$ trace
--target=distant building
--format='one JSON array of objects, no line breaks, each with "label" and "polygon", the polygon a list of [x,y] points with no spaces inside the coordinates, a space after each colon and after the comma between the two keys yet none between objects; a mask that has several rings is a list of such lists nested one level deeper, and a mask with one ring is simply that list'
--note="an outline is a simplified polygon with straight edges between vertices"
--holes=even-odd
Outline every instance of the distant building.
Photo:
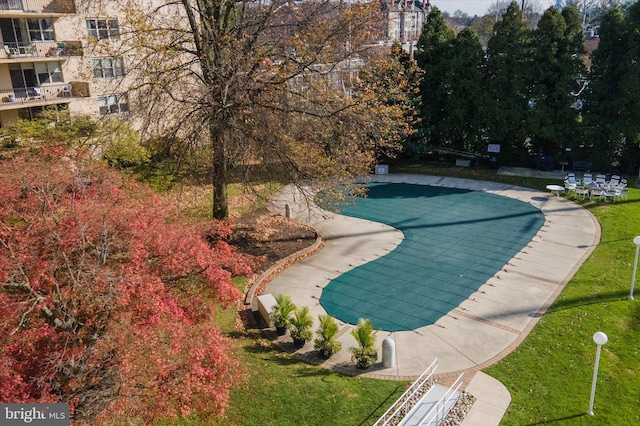
[{"label": "distant building", "polygon": [[421,34],[424,22],[426,21],[431,8],[429,0],[392,0],[383,2],[382,9],[386,16],[387,24],[387,29],[386,33],[387,41],[390,44],[396,41],[400,42],[406,51],[411,52],[414,48]]},{"label": "distant building", "polygon": [[94,47],[105,41],[117,41],[120,37],[118,13],[108,6],[105,11],[97,2],[81,2],[77,0],[0,0],[0,117],[0,127],[18,119],[31,119],[39,116],[46,108],[68,111],[72,114],[87,114],[95,116],[127,113],[129,109],[128,96],[116,90],[125,77],[125,58],[118,56],[114,57],[94,54]]},{"label": "distant building", "polygon": [[[19,119],[33,119],[50,109],[67,111],[72,115],[88,115],[93,117],[127,115],[131,109],[128,91],[134,77],[127,72],[134,62],[133,52],[118,54],[116,50],[100,49],[104,44],[117,46],[121,39],[120,28],[123,24],[124,12],[118,8],[118,2],[67,0],[0,0],[0,128]],[[431,7],[429,0],[382,0],[381,8],[386,17],[384,38],[379,45],[388,46],[398,40],[409,53],[414,49]],[[295,84],[302,86],[323,78],[340,90],[349,92],[355,71],[362,65],[362,59],[353,59],[326,71],[322,65],[295,80]]]}]

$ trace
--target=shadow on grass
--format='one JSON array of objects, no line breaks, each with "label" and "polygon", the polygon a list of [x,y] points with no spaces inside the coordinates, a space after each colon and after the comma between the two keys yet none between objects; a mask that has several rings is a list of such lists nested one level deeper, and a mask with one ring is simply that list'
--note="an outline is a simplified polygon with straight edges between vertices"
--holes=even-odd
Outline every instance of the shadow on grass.
[{"label": "shadow on grass", "polygon": [[299,378],[314,377],[321,377],[323,381],[328,382],[326,379],[336,374],[332,370],[320,367],[316,368],[306,368],[310,365],[305,363],[305,366],[299,370],[295,376]]},{"label": "shadow on grass", "polygon": [[[618,292],[598,293],[591,296],[584,296],[568,299],[558,300],[549,308],[547,312],[554,312],[587,305],[599,304],[605,302],[613,302],[627,300],[629,293],[625,291],[616,291]],[[640,312],[637,317],[640,318]]]},{"label": "shadow on grass", "polygon": [[357,425],[360,426],[367,424],[373,419],[380,416],[374,417],[379,410],[383,407],[389,405],[389,402],[399,390],[401,388],[407,386],[403,385],[399,385],[382,401],[381,401],[379,405],[365,418]]},{"label": "shadow on grass", "polygon": [[561,418],[548,420],[534,423],[530,423],[525,426],[533,426],[538,425],[551,424],[558,423],[573,419],[587,416],[588,418],[588,413],[579,413],[581,414],[576,414],[568,416],[563,417]]}]

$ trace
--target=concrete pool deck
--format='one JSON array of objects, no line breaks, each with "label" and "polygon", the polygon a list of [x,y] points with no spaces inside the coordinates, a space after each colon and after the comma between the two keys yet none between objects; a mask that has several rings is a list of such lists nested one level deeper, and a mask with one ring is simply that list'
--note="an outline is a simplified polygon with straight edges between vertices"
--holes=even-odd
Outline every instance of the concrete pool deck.
[{"label": "concrete pool deck", "polygon": [[[545,223],[533,239],[497,273],[466,300],[434,324],[409,331],[391,332],[379,331],[377,337],[378,363],[363,372],[353,366],[348,348],[357,345],[350,333],[353,325],[339,322],[342,350],[326,361],[318,360],[311,341],[297,351],[297,355],[342,373],[382,379],[415,380],[434,359],[438,359],[437,380],[448,385],[464,372],[464,387],[478,399],[471,410],[497,415],[504,412],[510,400],[506,389],[479,371],[499,361],[521,343],[599,242],[600,230],[598,222],[586,209],[571,201],[548,193],[505,184],[464,179],[422,175],[392,174],[370,176],[372,182],[408,183],[485,191],[523,201],[541,209],[545,216]],[[386,225],[331,213],[306,204],[296,189],[286,188],[273,199],[273,211],[284,215],[287,205],[291,218],[315,228],[323,237],[325,245],[319,252],[293,265],[272,279],[265,287],[263,294],[287,293],[298,306],[308,306],[313,317],[326,313],[319,302],[322,290],[332,279],[353,268],[386,254],[397,246],[404,237],[401,232]],[[395,367],[384,368],[381,361],[382,341],[390,337],[395,344]],[[466,425],[475,423],[472,416],[464,421]],[[286,345],[288,335],[279,339]],[[497,398],[489,398],[489,392],[494,392]]]}]

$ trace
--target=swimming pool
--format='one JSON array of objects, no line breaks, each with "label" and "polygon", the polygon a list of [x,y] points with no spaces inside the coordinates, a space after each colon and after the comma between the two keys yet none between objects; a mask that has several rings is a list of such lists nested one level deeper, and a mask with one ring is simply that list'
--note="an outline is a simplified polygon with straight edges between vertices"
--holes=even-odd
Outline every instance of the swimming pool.
[{"label": "swimming pool", "polygon": [[358,198],[356,202],[343,208],[342,214],[388,224],[402,231],[405,239],[394,250],[385,256],[349,271],[330,281],[321,293],[320,302],[327,313],[345,322],[356,324],[359,318],[369,318],[375,328],[388,331],[412,330],[434,323],[470,296],[530,242],[545,222],[544,214],[534,206],[518,200],[486,192],[433,186],[393,183],[370,183],[367,198]]}]

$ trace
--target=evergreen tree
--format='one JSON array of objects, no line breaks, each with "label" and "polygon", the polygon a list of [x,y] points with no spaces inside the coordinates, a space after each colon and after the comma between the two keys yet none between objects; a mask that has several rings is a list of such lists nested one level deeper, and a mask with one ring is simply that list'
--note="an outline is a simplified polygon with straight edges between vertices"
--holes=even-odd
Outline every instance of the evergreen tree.
[{"label": "evergreen tree", "polygon": [[624,138],[624,118],[627,105],[627,95],[622,89],[622,82],[626,80],[624,63],[628,47],[627,35],[625,29],[625,17],[619,8],[608,9],[602,20],[600,27],[600,42],[597,49],[593,54],[593,58],[589,75],[589,85],[585,95],[585,107],[584,116],[588,137],[585,147],[589,154],[595,168],[603,169],[609,167],[622,149]]},{"label": "evergreen tree", "polygon": [[580,92],[585,76],[584,66],[582,60],[584,50],[579,17],[574,6],[563,9],[562,15],[556,8],[549,8],[542,17],[533,35],[531,74],[532,78],[530,112],[531,152],[538,154],[564,155],[566,147],[572,148],[579,145],[578,130],[579,112],[576,107],[576,94]]},{"label": "evergreen tree", "polygon": [[420,132],[423,138],[429,145],[444,146],[450,145],[449,136],[445,132],[442,124],[448,112],[445,108],[445,100],[450,94],[453,83],[451,64],[449,59],[455,37],[453,31],[446,26],[442,13],[435,6],[429,14],[417,44],[416,60],[418,65],[424,72],[420,86],[421,102],[420,109],[422,122]]},{"label": "evergreen tree", "polygon": [[514,165],[527,165],[529,160],[527,121],[529,114],[529,102],[530,98],[529,87],[531,61],[528,50],[531,34],[517,4],[512,2],[500,21],[496,22],[494,36],[489,40],[486,55],[485,87],[487,91],[487,134],[490,142],[500,144],[501,148],[500,158],[502,162]]},{"label": "evergreen tree", "polygon": [[622,78],[620,82],[621,91],[624,101],[624,107],[622,111],[622,119],[623,145],[620,160],[620,168],[627,173],[639,174],[640,158],[640,1],[636,1],[628,10],[628,14],[625,21],[625,30],[627,37],[627,44],[623,62],[624,66]]},{"label": "evergreen tree", "polygon": [[451,86],[449,94],[444,100],[444,109],[446,113],[442,118],[442,133],[447,136],[454,149],[473,152],[484,152],[486,148],[483,138],[484,131],[486,94],[482,86],[484,52],[478,36],[473,30],[467,27],[458,34],[453,43],[453,48],[449,53]]}]

